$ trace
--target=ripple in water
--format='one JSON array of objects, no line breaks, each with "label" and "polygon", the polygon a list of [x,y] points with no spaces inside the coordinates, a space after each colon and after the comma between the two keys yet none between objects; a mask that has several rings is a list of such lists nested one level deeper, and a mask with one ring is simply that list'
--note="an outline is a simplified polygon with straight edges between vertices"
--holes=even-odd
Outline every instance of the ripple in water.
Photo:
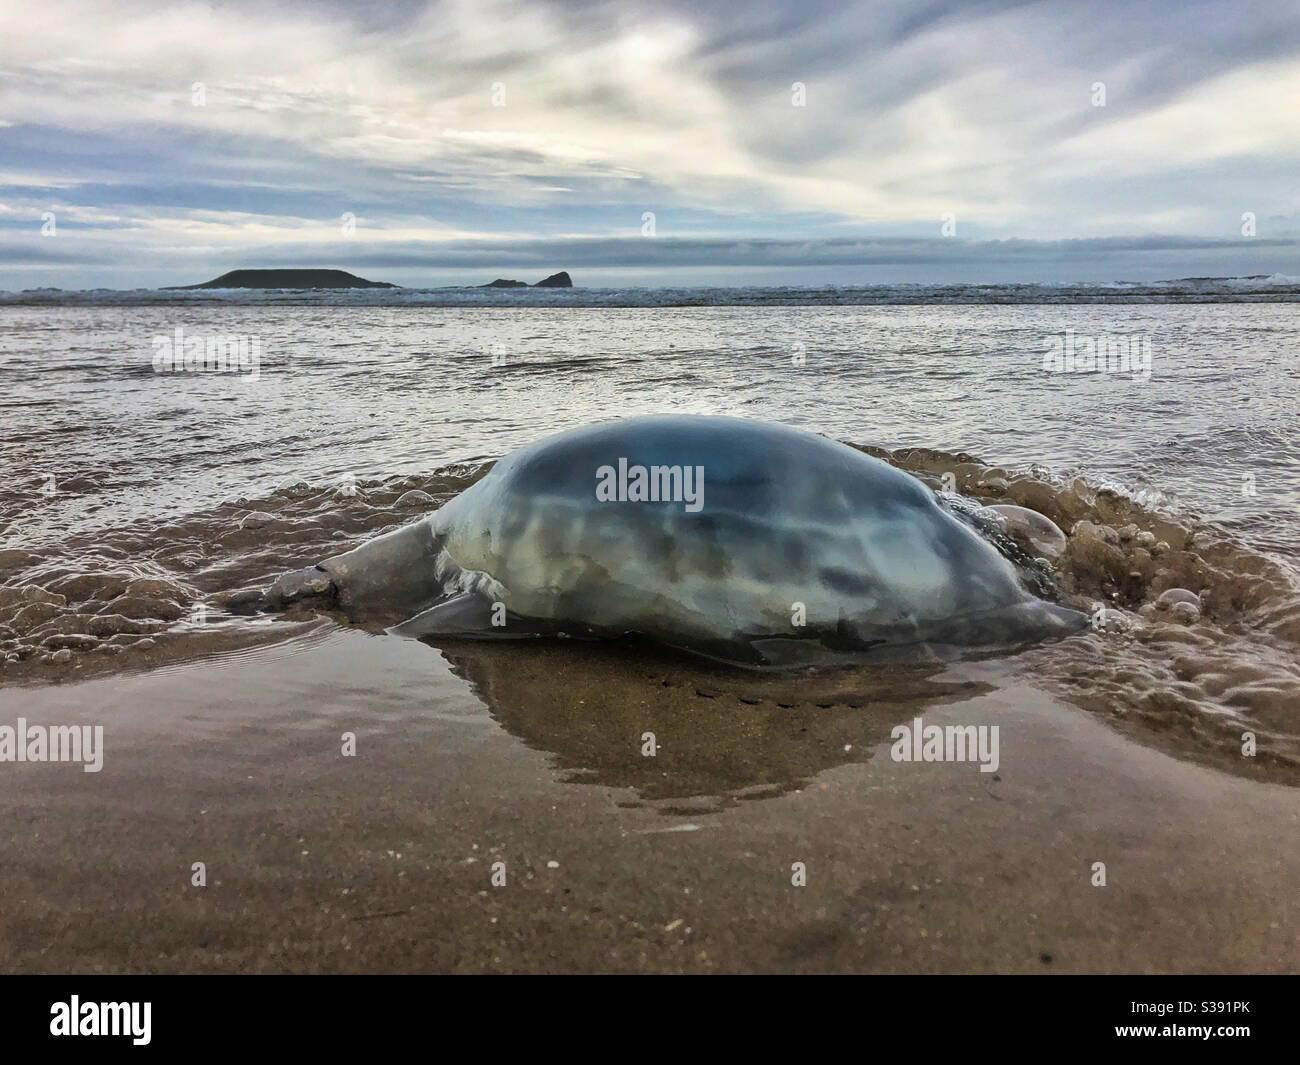
[{"label": "ripple in water", "polygon": [[[313,638],[347,618],[241,616],[237,603],[278,575],[416,518],[474,482],[492,458],[561,427],[652,411],[739,412],[853,441],[941,489],[945,473],[965,499],[1030,507],[1071,535],[1049,574],[1067,601],[1100,615],[1094,632],[1010,657],[1006,664],[1136,736],[1237,772],[1300,781],[1300,607],[1296,571],[1300,533],[1300,455],[1296,427],[1300,309],[1293,306],[1009,307],[704,307],[675,310],[229,306],[202,304],[94,308],[0,307],[0,456],[7,473],[0,486],[0,684],[50,683],[106,671],[164,667]],[[265,357],[259,380],[152,373],[149,337],[174,327],[261,335]],[[1066,329],[1152,336],[1155,371],[1148,382],[1042,373],[1042,339]],[[837,674],[837,692],[881,695],[881,674]],[[1194,611],[1156,605],[1171,588],[1193,593]],[[1257,735],[1259,757],[1240,757],[1243,732]],[[997,467],[972,459],[968,451],[997,457]]]}]

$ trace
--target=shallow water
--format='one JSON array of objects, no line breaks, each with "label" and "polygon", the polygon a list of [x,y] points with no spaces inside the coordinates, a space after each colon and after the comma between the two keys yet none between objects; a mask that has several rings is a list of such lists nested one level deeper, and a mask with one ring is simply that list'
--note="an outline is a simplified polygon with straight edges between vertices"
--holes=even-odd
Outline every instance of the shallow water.
[{"label": "shallow water", "polygon": [[[1299,308],[1296,304],[614,308],[259,305],[198,300],[174,305],[0,306],[0,524],[0,633],[5,683],[49,683],[107,671],[185,667],[185,662],[318,635],[336,624],[305,611],[283,620],[229,615],[224,598],[415,517],[470,484],[490,459],[556,430],[605,418],[652,412],[724,413],[776,421],[872,448],[932,483],[986,501],[1018,502],[1042,511],[1068,531],[1080,520],[1128,532],[1077,538],[1053,578],[1085,609],[1103,600],[1118,612],[1106,629],[1015,657],[1014,665],[1140,737],[1245,773],[1267,763],[1288,779],[1300,762],[1300,624],[1294,571],[1300,559]],[[1044,348],[1068,330],[1081,337],[1149,340],[1151,374],[1046,373]],[[153,339],[187,335],[256,337],[258,362],[241,373],[155,373]],[[1168,587],[1202,593],[1204,615],[1192,625],[1141,609]],[[1268,758],[1246,762],[1233,754],[1243,729],[1257,730]],[[883,690],[902,705],[915,677]],[[880,694],[881,676],[858,675],[857,687]],[[1142,556],[1141,531],[1167,547]]]},{"label": "shallow water", "polygon": [[[912,681],[877,675],[875,699],[842,690],[847,675],[776,699],[664,661],[563,644],[434,649],[341,627],[256,651],[49,686],[0,689],[0,717],[47,723],[106,721],[106,765],[94,775],[69,765],[5,764],[0,803],[6,826],[5,891],[0,898],[0,966],[10,972],[769,972],[1295,972],[1300,960],[1300,850],[1284,845],[1300,827],[1300,790],[1238,779],[1130,742],[1100,719],[1004,678],[1000,663],[963,663]],[[918,714],[936,725],[997,724],[1002,736],[998,773],[961,763],[892,761],[889,728]],[[662,742],[657,758],[640,757],[641,733],[652,726]],[[207,863],[208,887],[191,887],[191,862]],[[339,756],[344,731],[357,735],[357,757]],[[1097,860],[1111,872],[1105,891],[1090,883]],[[792,862],[807,866],[807,887],[791,885]],[[508,883],[491,883],[500,861]]]},{"label": "shallow water", "polygon": [[[777,421],[844,440],[883,447],[922,446],[970,453],[989,463],[1039,464],[1145,490],[1214,519],[1239,519],[1247,533],[1286,549],[1300,526],[1300,442],[1295,431],[1300,385],[1300,305],[1134,306],[457,310],[426,308],[249,307],[7,308],[0,310],[0,458],[6,469],[0,519],[13,524],[5,538],[19,546],[42,536],[200,511],[224,499],[262,496],[289,479],[317,486],[429,473],[450,463],[490,459],[549,432],[603,418],[658,411],[728,413]],[[259,374],[157,374],[151,340],[180,326],[190,335],[246,335],[262,338]],[[1088,336],[1146,336],[1152,344],[1151,378],[1042,371],[1045,344],[1068,329]],[[1242,493],[1246,474],[1255,475],[1255,496]],[[56,494],[40,494],[52,475]]]}]

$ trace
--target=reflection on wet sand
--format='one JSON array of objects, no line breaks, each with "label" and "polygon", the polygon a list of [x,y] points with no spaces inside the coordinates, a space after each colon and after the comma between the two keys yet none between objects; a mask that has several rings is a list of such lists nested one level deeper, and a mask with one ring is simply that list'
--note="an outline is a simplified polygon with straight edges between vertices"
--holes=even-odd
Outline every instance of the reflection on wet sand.
[{"label": "reflection on wet sand", "polygon": [[941,678],[943,664],[769,674],[704,666],[696,661],[644,648],[575,641],[512,641],[505,643],[442,640],[437,648],[458,675],[464,678],[500,724],[530,747],[549,752],[565,780],[631,789],[638,798],[627,805],[653,804],[666,813],[707,813],[745,800],[776,796],[800,788],[828,768],[869,759],[897,723],[908,722],[928,706],[965,700],[992,690],[991,684]]}]

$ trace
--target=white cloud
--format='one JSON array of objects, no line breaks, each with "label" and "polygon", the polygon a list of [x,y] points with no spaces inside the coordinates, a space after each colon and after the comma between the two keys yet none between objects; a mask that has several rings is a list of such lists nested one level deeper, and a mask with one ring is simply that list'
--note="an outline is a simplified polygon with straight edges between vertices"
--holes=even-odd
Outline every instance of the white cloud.
[{"label": "white cloud", "polygon": [[[1296,181],[1283,176],[1300,154],[1300,62],[1279,56],[1298,19],[1284,11],[1257,13],[1257,25],[1215,24],[1110,6],[1084,10],[1062,3],[920,11],[902,0],[872,8],[806,13],[798,3],[742,4],[730,17],[690,6],[550,5],[530,0],[449,0],[380,24],[347,7],[50,3],[37,24],[14,4],[0,8],[0,145],[0,195],[12,209],[36,206],[31,188],[45,189],[85,224],[104,222],[106,239],[255,246],[268,241],[311,240],[347,208],[396,242],[533,231],[600,234],[635,230],[643,210],[657,211],[662,234],[768,233],[790,226],[930,235],[950,211],[963,234],[1043,238],[1162,231],[1188,234],[1219,223],[1227,190],[1264,217],[1294,214]],[[1091,107],[1091,85],[1106,82],[1107,107]],[[791,106],[793,81],[807,84],[807,107]],[[205,106],[193,105],[193,84],[202,83]],[[504,87],[505,107],[492,106],[496,84]],[[1252,170],[1249,187],[1240,187],[1240,167]],[[269,207],[249,208],[254,190]],[[117,203],[101,186],[123,188]]]}]

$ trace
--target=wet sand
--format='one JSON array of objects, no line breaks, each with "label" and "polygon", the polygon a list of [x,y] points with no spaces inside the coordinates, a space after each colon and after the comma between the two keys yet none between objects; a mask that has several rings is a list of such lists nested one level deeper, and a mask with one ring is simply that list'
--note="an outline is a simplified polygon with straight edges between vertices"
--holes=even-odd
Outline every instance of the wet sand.
[{"label": "wet sand", "polygon": [[[0,969],[7,972],[753,972],[1296,972],[1300,961],[1300,791],[1192,764],[1115,731],[1099,718],[1045,696],[999,662],[782,680],[714,670],[633,650],[571,644],[434,647],[327,626],[316,636],[178,666],[44,686],[0,688],[0,723],[104,724],[104,770],[92,775],[71,764],[2,764],[4,894],[0,899]],[[896,763],[889,757],[889,730],[920,715],[927,724],[999,724],[1001,765],[994,775],[968,763]],[[207,887],[191,887],[192,862],[206,862]],[[643,732],[655,731],[660,753],[642,757]],[[357,734],[357,756],[341,756],[343,732]],[[791,885],[793,862],[806,863],[807,886]],[[1106,862],[1107,887],[1092,886],[1095,861]],[[496,861],[505,862],[506,886],[489,882]]]}]

